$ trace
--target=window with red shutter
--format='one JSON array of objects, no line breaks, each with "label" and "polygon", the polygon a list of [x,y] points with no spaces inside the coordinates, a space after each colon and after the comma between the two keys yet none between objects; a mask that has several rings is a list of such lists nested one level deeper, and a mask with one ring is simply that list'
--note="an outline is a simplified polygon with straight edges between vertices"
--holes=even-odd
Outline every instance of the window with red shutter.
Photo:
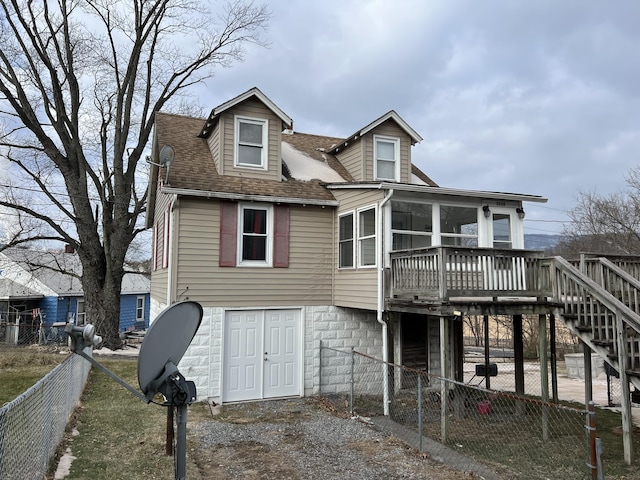
[{"label": "window with red shutter", "polygon": [[219,267],[231,267],[236,266],[237,230],[237,216],[238,206],[236,202],[220,201],[220,240]]},{"label": "window with red shutter", "polygon": [[274,209],[274,241],[273,266],[277,268],[289,268],[289,236],[290,216],[289,205],[276,205]]},{"label": "window with red shutter", "polygon": [[290,211],[288,205],[277,205],[249,203],[238,203],[227,201],[220,201],[220,245],[219,266],[223,267],[236,266],[250,266],[284,268],[289,268],[289,249]]}]

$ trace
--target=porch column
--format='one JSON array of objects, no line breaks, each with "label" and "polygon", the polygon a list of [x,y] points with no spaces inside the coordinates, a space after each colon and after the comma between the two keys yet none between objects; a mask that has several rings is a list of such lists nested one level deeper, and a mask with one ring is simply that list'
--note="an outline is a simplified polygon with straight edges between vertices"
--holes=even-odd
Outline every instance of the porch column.
[{"label": "porch column", "polygon": [[515,393],[517,394],[524,395],[525,391],[524,378],[524,350],[522,332],[522,314],[513,315],[513,342],[514,352],[515,374]]}]

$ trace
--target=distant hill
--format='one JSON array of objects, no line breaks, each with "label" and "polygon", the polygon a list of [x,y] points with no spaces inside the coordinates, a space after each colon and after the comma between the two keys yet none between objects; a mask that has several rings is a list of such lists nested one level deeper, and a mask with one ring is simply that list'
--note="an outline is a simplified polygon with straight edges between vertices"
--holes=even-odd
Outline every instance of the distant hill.
[{"label": "distant hill", "polygon": [[525,234],[524,239],[524,245],[525,249],[540,250],[545,250],[554,248],[562,238],[562,235],[556,234]]}]

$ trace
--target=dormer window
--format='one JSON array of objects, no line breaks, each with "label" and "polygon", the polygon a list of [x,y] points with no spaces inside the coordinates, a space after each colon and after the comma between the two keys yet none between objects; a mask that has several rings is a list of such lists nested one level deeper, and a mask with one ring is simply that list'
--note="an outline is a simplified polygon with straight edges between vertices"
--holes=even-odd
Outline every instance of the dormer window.
[{"label": "dormer window", "polygon": [[241,167],[267,169],[267,139],[268,121],[263,119],[258,119],[236,116],[235,119],[235,153],[234,166]]},{"label": "dormer window", "polygon": [[374,148],[375,170],[374,174],[376,180],[386,180],[395,182],[399,181],[400,175],[399,146],[399,138],[379,136],[374,135]]}]

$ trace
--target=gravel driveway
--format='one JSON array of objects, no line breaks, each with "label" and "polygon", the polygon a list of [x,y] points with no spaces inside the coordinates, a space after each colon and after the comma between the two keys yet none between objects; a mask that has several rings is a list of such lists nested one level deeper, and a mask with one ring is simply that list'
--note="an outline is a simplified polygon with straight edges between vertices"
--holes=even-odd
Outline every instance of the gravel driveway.
[{"label": "gravel driveway", "polygon": [[189,424],[190,436],[196,441],[191,443],[189,456],[197,465],[203,478],[291,480],[311,479],[315,480],[354,479],[380,480],[411,479],[459,480],[480,478],[469,473],[459,471],[434,461],[391,434],[376,429],[366,422],[342,416],[328,408],[317,398],[266,401],[222,406],[221,414]]}]

